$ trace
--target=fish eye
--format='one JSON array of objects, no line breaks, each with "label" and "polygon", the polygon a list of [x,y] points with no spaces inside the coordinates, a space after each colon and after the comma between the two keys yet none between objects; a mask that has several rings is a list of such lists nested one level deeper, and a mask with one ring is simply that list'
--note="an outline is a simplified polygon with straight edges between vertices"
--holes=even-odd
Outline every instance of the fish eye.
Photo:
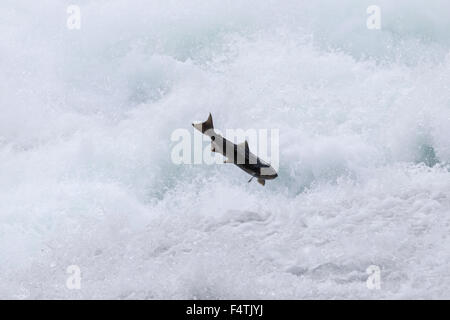
[{"label": "fish eye", "polygon": [[212,136],[211,139],[213,142],[215,140],[215,136]]}]

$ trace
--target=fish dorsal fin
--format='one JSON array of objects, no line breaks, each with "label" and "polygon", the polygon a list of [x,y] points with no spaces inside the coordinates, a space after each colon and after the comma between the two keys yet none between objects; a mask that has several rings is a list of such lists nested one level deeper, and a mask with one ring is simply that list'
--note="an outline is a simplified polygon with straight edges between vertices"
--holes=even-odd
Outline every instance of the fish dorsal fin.
[{"label": "fish dorsal fin", "polygon": [[240,148],[244,148],[244,150],[249,151],[249,148],[247,140],[243,141],[245,142],[239,144],[238,147]]}]

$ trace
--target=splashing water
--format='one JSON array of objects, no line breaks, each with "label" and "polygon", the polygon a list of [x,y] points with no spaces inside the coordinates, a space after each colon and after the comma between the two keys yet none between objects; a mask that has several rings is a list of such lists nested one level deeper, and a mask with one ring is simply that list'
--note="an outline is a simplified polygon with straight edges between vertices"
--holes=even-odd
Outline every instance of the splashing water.
[{"label": "splashing water", "polygon": [[[66,25],[68,1],[53,0],[31,1],[3,0],[0,6],[0,236],[0,298],[450,298],[450,54],[450,2],[444,1],[379,0],[382,21],[381,30],[366,29],[368,1],[254,1],[80,0],[81,29],[68,31]],[[192,129],[191,122],[205,119],[210,111],[218,128],[278,128],[280,133],[280,177],[262,186],[246,183],[249,177],[232,165],[176,165],[171,162],[171,133],[178,128]],[[80,291],[66,288],[67,266],[78,265],[82,274]],[[372,264],[381,267],[381,290],[368,290],[366,269]]]}]

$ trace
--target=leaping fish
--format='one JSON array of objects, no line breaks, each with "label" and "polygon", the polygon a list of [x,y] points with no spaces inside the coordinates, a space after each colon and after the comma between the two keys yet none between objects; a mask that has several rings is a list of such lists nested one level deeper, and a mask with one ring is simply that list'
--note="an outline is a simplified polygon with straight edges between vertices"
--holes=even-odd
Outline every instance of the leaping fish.
[{"label": "leaping fish", "polygon": [[211,138],[211,151],[219,153],[227,158],[223,161],[226,163],[233,163],[253,177],[247,182],[251,182],[253,178],[257,178],[258,183],[264,186],[266,180],[270,180],[274,179],[278,176],[276,170],[269,164],[262,160],[252,153],[250,152],[248,144],[246,140],[242,143],[236,144],[224,138],[214,130],[213,122],[211,112],[208,118],[205,122],[191,125],[198,130]]}]

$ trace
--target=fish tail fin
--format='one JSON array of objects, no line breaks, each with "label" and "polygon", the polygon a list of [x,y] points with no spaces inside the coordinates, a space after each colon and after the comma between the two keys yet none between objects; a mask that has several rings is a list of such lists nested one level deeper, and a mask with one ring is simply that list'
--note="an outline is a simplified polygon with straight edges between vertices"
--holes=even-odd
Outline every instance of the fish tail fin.
[{"label": "fish tail fin", "polygon": [[202,123],[192,124],[194,128],[195,128],[201,132],[204,133],[208,131],[208,130],[212,130],[214,129],[212,117],[211,113],[209,113],[209,115],[208,119],[204,122]]}]

